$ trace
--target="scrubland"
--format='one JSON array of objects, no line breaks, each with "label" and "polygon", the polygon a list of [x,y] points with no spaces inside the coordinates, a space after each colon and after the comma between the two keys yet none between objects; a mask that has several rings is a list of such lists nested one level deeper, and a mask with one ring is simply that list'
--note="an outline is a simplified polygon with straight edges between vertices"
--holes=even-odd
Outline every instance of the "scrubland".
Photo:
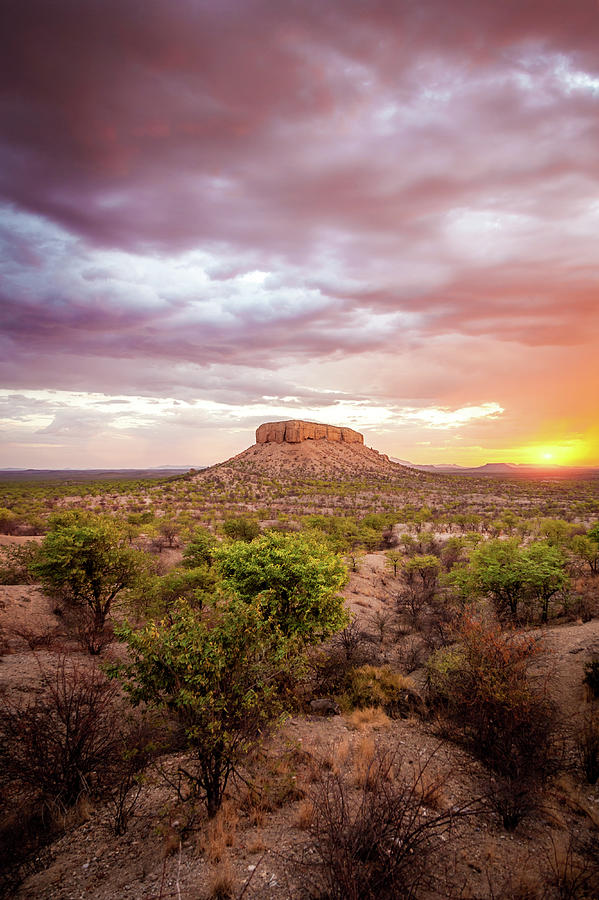
[{"label": "scrubland", "polygon": [[339,474],[331,481],[317,465],[308,477],[275,460],[262,470],[238,461],[161,481],[11,482],[0,489],[0,720],[2,892],[20,898],[425,898],[591,898],[599,896],[599,486],[597,481],[472,479],[419,473],[399,467]]}]

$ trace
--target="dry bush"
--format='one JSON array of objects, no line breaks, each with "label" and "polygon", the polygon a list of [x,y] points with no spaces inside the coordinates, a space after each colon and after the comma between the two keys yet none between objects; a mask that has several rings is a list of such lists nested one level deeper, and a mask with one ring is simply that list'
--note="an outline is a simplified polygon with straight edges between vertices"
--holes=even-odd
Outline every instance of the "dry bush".
[{"label": "dry bush", "polygon": [[457,634],[460,644],[456,647],[433,654],[429,662],[428,680],[430,700],[446,716],[453,738],[467,745],[489,769],[489,802],[500,817],[506,829],[511,830],[536,807],[543,784],[556,767],[560,750],[554,708],[544,689],[534,691],[529,682],[530,667],[542,650],[536,639],[465,617]]},{"label": "dry bush", "polygon": [[308,658],[310,674],[310,681],[309,690],[311,694],[319,696],[335,694],[343,690],[348,674],[352,669],[365,663],[372,657],[372,645],[365,632],[358,627],[357,620],[353,620],[348,626],[328,641],[326,645],[310,652]]},{"label": "dry bush", "polygon": [[429,652],[445,647],[454,640],[454,628],[458,614],[456,607],[450,603],[446,596],[435,596],[420,617],[419,628],[424,644]]},{"label": "dry bush", "polygon": [[4,695],[0,702],[0,756],[4,777],[18,785],[22,795],[67,807],[75,803],[81,794],[90,792],[94,783],[102,782],[120,753],[120,717],[115,706],[116,688],[98,669],[77,664],[63,656],[58,658],[55,669],[43,671],[43,692],[26,701],[14,702]]},{"label": "dry bush", "polygon": [[576,748],[580,765],[588,784],[595,785],[599,779],[599,713],[592,709],[587,714],[576,737]]},{"label": "dry bush", "polygon": [[375,753],[360,790],[356,791],[346,777],[330,775],[323,779],[313,797],[314,817],[309,830],[309,838],[295,864],[312,897],[333,900],[409,900],[434,885],[433,869],[437,867],[442,838],[450,831],[455,815],[451,813],[423,816],[421,806],[422,792],[417,784],[411,784],[397,776],[398,762],[393,754]]},{"label": "dry bush", "polygon": [[259,826],[263,825],[267,814],[287,804],[304,798],[305,793],[301,785],[298,781],[297,772],[292,758],[288,753],[279,758],[267,757],[260,759],[260,771],[246,785],[246,789],[241,799],[240,807],[249,817],[252,823]]},{"label": "dry bush", "polygon": [[22,627],[12,629],[10,633],[25,642],[31,651],[42,649],[52,650],[61,649],[63,645],[60,634],[56,628],[48,627],[42,630],[21,626]]},{"label": "dry bush", "polygon": [[31,541],[21,545],[0,547],[0,583],[6,585],[19,585],[30,584],[36,581],[29,571],[29,566],[36,558],[40,548],[36,542]]},{"label": "dry bush", "polygon": [[584,669],[585,673],[583,683],[586,687],[590,700],[599,699],[599,659],[593,659],[585,663]]},{"label": "dry bush", "polygon": [[100,788],[101,797],[106,803],[111,813],[111,828],[116,835],[122,835],[126,833],[130,819],[137,805],[144,783],[144,771],[151,758],[160,752],[160,744],[157,739],[160,733],[160,723],[143,718],[126,724],[120,728],[118,752],[113,756],[106,778]]},{"label": "dry bush", "polygon": [[374,611],[370,618],[370,623],[380,645],[384,645],[387,637],[389,635],[395,616],[391,610],[382,608]]},{"label": "dry bush", "polygon": [[143,740],[143,727],[123,721],[123,713],[115,703],[116,687],[97,670],[68,660],[63,656],[58,658],[55,665],[42,671],[42,691],[28,700],[12,701],[5,695],[0,698],[0,757],[2,817],[7,826],[0,829],[0,856],[11,862],[9,878],[14,885],[28,873],[28,864],[53,837],[82,820],[89,795],[98,796],[106,801],[112,816],[112,828],[117,833],[124,833],[141,789],[141,771],[147,758],[148,739]]},{"label": "dry bush", "polygon": [[547,862],[549,871],[549,880],[559,900],[595,900],[599,895],[599,849],[595,841],[590,844],[571,834],[567,839],[552,839],[546,853]]},{"label": "dry bush", "polygon": [[47,807],[42,807],[33,800],[19,801],[3,793],[0,797],[0,898],[14,898],[18,886],[24,878],[36,871],[38,865],[47,865],[49,861],[49,853],[43,848],[60,831],[58,818],[52,815],[52,811]]},{"label": "dry bush", "polygon": [[76,614],[75,621],[75,632],[79,643],[82,649],[86,650],[91,656],[100,655],[105,648],[114,641],[114,627],[111,621],[105,622],[100,628],[96,623],[92,612],[88,609],[84,608],[73,610]]}]

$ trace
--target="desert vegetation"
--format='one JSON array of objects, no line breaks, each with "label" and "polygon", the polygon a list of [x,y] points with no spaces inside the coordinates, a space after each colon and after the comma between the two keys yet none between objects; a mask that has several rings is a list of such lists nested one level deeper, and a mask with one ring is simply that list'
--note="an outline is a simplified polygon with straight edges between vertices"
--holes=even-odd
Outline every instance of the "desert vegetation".
[{"label": "desert vegetation", "polygon": [[599,824],[599,485],[593,481],[525,481],[429,475],[397,467],[399,475],[356,471],[342,478],[236,466],[235,462],[159,481],[9,482],[1,486],[0,723],[2,893],[22,897],[321,897],[591,898],[599,894],[597,831]]}]

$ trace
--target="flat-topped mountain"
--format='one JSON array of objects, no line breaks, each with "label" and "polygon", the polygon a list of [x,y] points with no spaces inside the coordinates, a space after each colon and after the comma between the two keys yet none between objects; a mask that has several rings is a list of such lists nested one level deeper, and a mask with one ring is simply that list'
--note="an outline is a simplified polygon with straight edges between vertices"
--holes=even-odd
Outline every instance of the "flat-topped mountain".
[{"label": "flat-topped mountain", "polygon": [[260,425],[256,432],[256,443],[299,443],[309,440],[322,440],[355,444],[364,444],[363,435],[353,429],[297,420],[287,420],[289,421],[266,423]]},{"label": "flat-topped mountain", "polygon": [[355,480],[376,478],[388,481],[415,475],[414,471],[390,461],[389,457],[365,446],[363,435],[351,428],[294,420],[279,422],[263,423],[256,431],[256,444],[229,460],[204,471],[208,478],[213,473],[237,475],[243,473],[288,478]]}]

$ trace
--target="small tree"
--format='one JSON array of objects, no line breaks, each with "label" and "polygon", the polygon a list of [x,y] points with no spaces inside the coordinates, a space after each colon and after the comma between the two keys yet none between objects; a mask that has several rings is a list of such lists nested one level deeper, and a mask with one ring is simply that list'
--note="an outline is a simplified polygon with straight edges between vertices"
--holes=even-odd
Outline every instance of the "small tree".
[{"label": "small tree", "polygon": [[397,577],[398,566],[401,560],[402,556],[398,550],[394,549],[391,549],[385,552],[386,562],[386,566],[393,570],[394,577]]},{"label": "small tree", "polygon": [[571,546],[574,553],[585,562],[588,564],[590,572],[593,576],[599,574],[599,540],[595,541],[589,534],[585,535],[574,535]]},{"label": "small tree", "polygon": [[203,792],[209,816],[214,816],[220,807],[229,778],[282,712],[280,684],[298,662],[291,643],[266,621],[260,604],[233,600],[220,606],[213,606],[201,616],[180,602],[161,623],[151,623],[137,632],[127,625],[117,631],[128,644],[132,662],[114,669],[135,704],[142,702],[168,709],[184,727],[187,741],[195,762],[194,771],[182,770],[194,789]]},{"label": "small tree", "polygon": [[499,618],[516,618],[520,604],[526,596],[527,588],[527,569],[524,557],[516,539],[504,540],[495,539],[481,543],[472,554],[468,567],[455,566],[448,576],[449,582],[454,585],[465,598],[469,595],[490,595]]},{"label": "small tree", "polygon": [[400,575],[403,586],[400,599],[401,603],[408,609],[413,625],[417,623],[420,615],[426,605],[431,603],[439,586],[440,561],[435,555],[416,555],[405,560],[402,565]]},{"label": "small tree", "polygon": [[525,581],[532,600],[539,603],[541,608],[541,621],[545,624],[548,620],[550,602],[555,595],[566,588],[568,580],[565,570],[565,559],[559,547],[543,542],[537,542],[530,545],[525,554]]},{"label": "small tree", "polygon": [[36,560],[31,564],[31,572],[38,578],[49,593],[77,606],[87,608],[88,622],[88,648],[91,654],[98,653],[102,645],[101,636],[114,599],[123,589],[133,586],[144,566],[144,555],[128,546],[126,538],[113,523],[99,519],[95,522],[60,525],[46,535]]},{"label": "small tree", "polygon": [[195,531],[190,541],[183,550],[183,565],[187,568],[196,568],[202,566],[211,567],[214,560],[216,543],[212,534],[206,529],[198,527]]},{"label": "small tree", "polygon": [[144,602],[146,614],[158,618],[163,617],[177,600],[184,600],[190,607],[201,609],[204,603],[213,595],[216,583],[215,575],[205,565],[195,568],[176,568],[162,576],[158,575],[151,577],[136,593]]},{"label": "small tree", "polygon": [[455,566],[446,578],[465,598],[469,595],[490,595],[499,619],[517,620],[523,602],[540,605],[542,622],[547,622],[550,602],[553,597],[567,586],[568,581],[565,571],[565,559],[560,549],[545,542],[535,542],[527,548],[519,545],[516,539],[502,540],[497,539],[484,542],[473,552],[468,566]]},{"label": "small tree", "polygon": [[361,564],[363,560],[364,556],[364,551],[357,548],[353,548],[348,551],[347,556],[348,563],[349,563],[351,572],[355,573],[359,572]]},{"label": "small tree", "polygon": [[173,520],[169,518],[164,518],[159,521],[158,529],[161,536],[170,548],[174,547],[180,530],[179,525]]},{"label": "small tree", "polygon": [[14,534],[20,521],[17,515],[9,509],[0,506],[0,533],[7,534]]},{"label": "small tree", "polygon": [[217,556],[225,587],[244,600],[250,602],[260,595],[265,616],[285,635],[297,635],[306,643],[315,643],[343,628],[349,621],[343,599],[338,592],[347,580],[347,572],[340,557],[325,548],[310,534],[288,534],[271,532],[249,543],[237,542],[219,549]]},{"label": "small tree", "polygon": [[249,542],[255,539],[260,533],[260,528],[257,521],[243,517],[236,517],[225,520],[223,524],[223,530],[226,536],[236,541],[242,541]]}]

